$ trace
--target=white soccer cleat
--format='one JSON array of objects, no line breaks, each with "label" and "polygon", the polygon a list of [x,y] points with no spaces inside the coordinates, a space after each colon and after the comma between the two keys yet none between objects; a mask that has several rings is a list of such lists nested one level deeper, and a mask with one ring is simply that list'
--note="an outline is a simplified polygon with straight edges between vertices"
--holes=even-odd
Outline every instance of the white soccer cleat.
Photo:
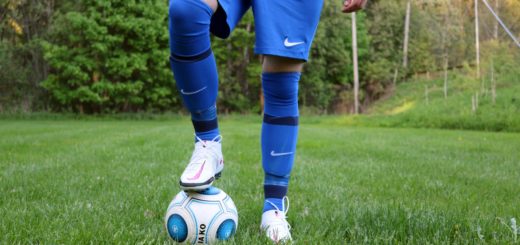
[{"label": "white soccer cleat", "polygon": [[215,180],[219,178],[224,167],[224,163],[221,148],[221,142],[222,138],[220,135],[209,141],[204,141],[199,138],[197,140],[192,156],[188,165],[182,174],[180,180],[181,189],[189,191],[200,191],[209,188]]},{"label": "white soccer cleat", "polygon": [[284,207],[287,200],[287,208],[283,207],[284,211],[279,210],[276,206],[268,201],[272,206],[276,208],[276,210],[267,211],[262,214],[261,229],[265,232],[267,237],[276,243],[282,243],[291,242],[292,238],[290,233],[291,225],[287,222],[286,217],[289,207],[289,201],[287,197],[284,197],[283,202],[284,200]]}]

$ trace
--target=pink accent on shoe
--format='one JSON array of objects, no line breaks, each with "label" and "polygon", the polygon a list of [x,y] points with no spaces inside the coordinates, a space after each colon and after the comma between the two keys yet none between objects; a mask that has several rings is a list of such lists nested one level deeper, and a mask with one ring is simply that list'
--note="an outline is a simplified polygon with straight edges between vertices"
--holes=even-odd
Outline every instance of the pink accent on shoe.
[{"label": "pink accent on shoe", "polygon": [[205,161],[199,170],[193,177],[187,179],[190,180],[195,180],[199,178],[205,166]]}]

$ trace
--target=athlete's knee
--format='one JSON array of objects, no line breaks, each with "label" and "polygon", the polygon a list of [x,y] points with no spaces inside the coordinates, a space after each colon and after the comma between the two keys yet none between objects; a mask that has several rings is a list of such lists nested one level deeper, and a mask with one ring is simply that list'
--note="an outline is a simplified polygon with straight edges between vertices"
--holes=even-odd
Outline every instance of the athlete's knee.
[{"label": "athlete's knee", "polygon": [[201,1],[185,0],[171,0],[169,4],[169,16],[172,26],[172,28],[176,30],[188,32],[192,31],[194,27],[200,26],[209,25],[212,13],[212,9],[205,3]]},{"label": "athlete's knee", "polygon": [[218,7],[218,1],[216,0],[201,0],[211,8],[213,13],[215,13]]},{"label": "athlete's knee", "polygon": [[172,55],[189,56],[197,55],[208,50],[210,47],[210,36],[209,34],[211,19],[213,12],[211,8],[205,3],[199,0],[171,0],[169,7],[170,35],[170,46]]},{"label": "athlete's knee", "polygon": [[305,62],[303,60],[285,57],[266,55],[263,59],[263,72],[269,72],[271,73],[276,72],[301,72],[303,68]]},{"label": "athlete's knee", "polygon": [[300,76],[300,72],[286,72],[282,73],[263,73],[263,90],[264,94],[266,111],[274,111],[278,114],[297,114],[298,100],[298,83]]},{"label": "athlete's knee", "polygon": [[176,27],[182,25],[185,21],[189,20],[190,12],[192,11],[192,7],[184,0],[171,0],[169,4],[169,17],[171,22],[175,24],[173,27]]}]

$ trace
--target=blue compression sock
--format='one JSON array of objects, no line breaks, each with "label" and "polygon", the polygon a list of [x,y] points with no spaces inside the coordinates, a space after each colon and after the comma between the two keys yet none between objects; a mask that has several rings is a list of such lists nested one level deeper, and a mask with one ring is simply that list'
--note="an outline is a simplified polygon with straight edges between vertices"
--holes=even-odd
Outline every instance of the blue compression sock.
[{"label": "blue compression sock", "polygon": [[216,103],[218,88],[218,76],[215,58],[211,50],[210,43],[210,34],[209,29],[213,12],[210,7],[201,1],[183,0],[170,1],[169,16],[170,47],[171,53],[171,67],[174,74],[178,90],[181,94],[184,104],[191,114],[196,136],[203,140],[212,140],[220,134],[218,126]]},{"label": "blue compression sock", "polygon": [[264,185],[264,190],[265,198],[263,211],[275,210],[277,208],[283,211],[283,199],[287,194],[290,175],[294,162],[298,132],[299,111],[298,110],[298,82],[300,77],[300,73],[264,73],[262,76],[262,82],[265,100],[264,113],[264,121],[262,127],[261,146],[262,144],[262,163],[265,174]]}]

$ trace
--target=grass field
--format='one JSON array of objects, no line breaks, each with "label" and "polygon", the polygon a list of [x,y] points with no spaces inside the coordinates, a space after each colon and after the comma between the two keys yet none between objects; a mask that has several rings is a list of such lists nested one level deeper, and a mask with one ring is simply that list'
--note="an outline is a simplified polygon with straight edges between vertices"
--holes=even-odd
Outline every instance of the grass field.
[{"label": "grass field", "polygon": [[[492,94],[489,87],[489,81],[484,78],[486,89],[481,89],[481,83],[473,78],[467,76],[452,74],[450,77],[447,97],[444,96],[444,82],[443,78],[427,80],[417,80],[398,84],[390,97],[378,101],[371,105],[366,115],[358,117],[347,116],[340,120],[335,120],[344,125],[356,125],[385,127],[462,129],[490,131],[499,131],[520,132],[520,74],[513,75],[505,81],[499,81],[496,90],[496,100],[494,105],[492,101]],[[472,99],[478,92],[478,107],[477,111],[472,111]],[[428,88],[428,97],[426,97],[426,88]]]},{"label": "grass field", "polygon": [[[295,241],[301,244],[388,243],[439,244],[520,243],[520,228],[512,225],[513,218],[520,223],[520,134],[420,129],[371,128],[336,126],[315,121],[301,126],[297,161],[290,190],[291,207],[289,217]],[[0,243],[82,244],[87,243],[167,243],[168,239],[163,226],[163,216],[170,200],[179,190],[178,179],[192,151],[191,126],[186,118],[163,121],[0,120]],[[259,151],[259,124],[253,120],[234,120],[225,117],[221,122],[227,166],[222,178],[215,184],[233,197],[239,211],[239,229],[232,244],[260,244],[267,243],[259,232],[260,213],[262,205],[262,174]]]}]

